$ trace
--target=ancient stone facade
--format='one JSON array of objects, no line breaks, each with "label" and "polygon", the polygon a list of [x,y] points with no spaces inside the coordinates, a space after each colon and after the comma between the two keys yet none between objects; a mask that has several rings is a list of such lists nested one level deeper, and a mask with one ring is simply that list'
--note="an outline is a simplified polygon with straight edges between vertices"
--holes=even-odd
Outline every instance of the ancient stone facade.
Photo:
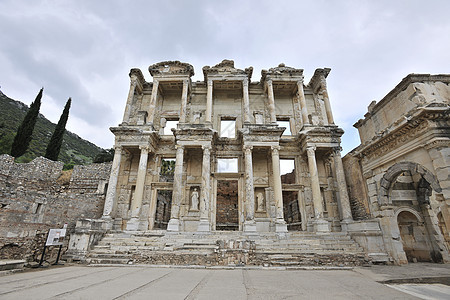
[{"label": "ancient stone facade", "polygon": [[381,226],[385,248],[395,262],[401,264],[410,261],[449,261],[450,199],[450,125],[449,121],[450,105],[450,75],[435,75],[411,74],[406,77],[378,103],[374,101],[369,105],[367,114],[354,125],[359,131],[362,144],[344,157],[344,162],[354,215],[361,219],[371,218],[378,221]]},{"label": "ancient stone facade", "polygon": [[139,68],[130,71],[130,88],[122,124],[111,129],[115,136],[115,155],[103,214],[103,218],[114,230],[150,230],[158,228],[174,232],[208,232],[218,230],[228,230],[248,232],[286,232],[290,230],[325,232],[345,230],[352,217],[340,152],[340,138],[344,131],[334,124],[326,82],[330,69],[317,69],[308,84],[304,83],[303,70],[280,65],[263,72],[258,82],[251,82],[253,68],[237,69],[232,60],[225,60],[213,67],[203,66],[204,81],[191,82],[195,70],[190,64],[173,61],[162,62],[150,66],[149,71],[153,78],[153,82],[146,82]]},{"label": "ancient stone facade", "polygon": [[11,258],[33,260],[39,259],[46,237],[49,228],[61,228],[67,222],[70,234],[79,218],[99,218],[102,214],[106,190],[106,184],[109,177],[111,163],[97,164],[86,166],[75,166],[73,171],[62,172],[63,162],[55,162],[42,157],[36,158],[32,162],[25,164],[14,163],[13,157],[6,155],[0,155],[0,255],[2,259]]}]

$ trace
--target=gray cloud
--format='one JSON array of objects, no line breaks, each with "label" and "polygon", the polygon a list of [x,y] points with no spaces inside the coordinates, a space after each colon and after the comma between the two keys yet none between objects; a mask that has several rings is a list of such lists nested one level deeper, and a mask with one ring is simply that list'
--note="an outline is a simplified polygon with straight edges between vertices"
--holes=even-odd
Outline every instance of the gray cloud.
[{"label": "gray cloud", "polygon": [[143,1],[32,1],[7,1],[0,2],[0,83],[4,92],[13,98],[22,97],[24,102],[31,102],[40,86],[45,86],[46,94],[62,107],[70,95],[74,100],[71,115],[93,129],[79,128],[74,124],[72,130],[87,133],[84,137],[104,147],[112,147],[113,139],[107,128],[120,122],[128,89],[128,70],[133,67],[141,67],[147,80],[151,80],[147,70],[149,65],[162,60],[180,60],[193,64],[196,72],[194,80],[202,80],[201,68],[205,65],[213,65],[225,58],[234,59],[237,67],[244,68],[252,65],[255,69],[252,80],[259,80],[261,69],[267,69],[283,62],[290,66],[304,69],[307,82],[317,67],[332,67],[332,72],[328,79],[329,92],[337,124],[346,130],[343,140],[344,150],[349,151],[358,144],[358,135],[352,124],[363,116],[370,101],[382,99],[407,73],[447,73],[450,48],[450,22],[447,15],[450,8],[449,1],[359,1]]}]

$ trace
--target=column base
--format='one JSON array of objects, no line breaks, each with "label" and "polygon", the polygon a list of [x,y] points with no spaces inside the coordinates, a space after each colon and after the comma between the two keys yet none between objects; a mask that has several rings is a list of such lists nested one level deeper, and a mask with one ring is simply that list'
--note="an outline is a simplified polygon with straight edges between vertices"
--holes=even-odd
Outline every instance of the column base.
[{"label": "column base", "polygon": [[179,230],[180,224],[178,219],[170,219],[170,220],[167,227],[167,231],[178,232]]},{"label": "column base", "polygon": [[323,219],[318,219],[313,222],[314,230],[316,232],[324,232],[322,233],[330,232],[330,223],[327,221]]},{"label": "column base", "polygon": [[345,219],[340,221],[341,227],[341,231],[343,232],[347,232],[348,230],[348,228],[349,224],[353,222],[353,220],[349,219]]},{"label": "column base", "polygon": [[255,232],[257,231],[256,226],[256,222],[254,221],[245,221],[243,225],[243,231],[246,232]]},{"label": "column base", "polygon": [[283,233],[288,232],[287,225],[284,219],[278,219],[275,224],[275,232]]},{"label": "column base", "polygon": [[200,220],[199,225],[198,223],[197,231],[200,232],[209,232],[210,230],[210,225],[208,220]]},{"label": "column base", "polygon": [[111,218],[111,216],[107,216],[103,215],[100,219],[104,221],[104,226],[103,224],[104,229],[109,230],[110,230],[114,227],[113,226],[114,219]]},{"label": "column base", "polygon": [[137,218],[131,218],[127,223],[126,230],[131,231],[137,231],[139,228],[139,219]]}]

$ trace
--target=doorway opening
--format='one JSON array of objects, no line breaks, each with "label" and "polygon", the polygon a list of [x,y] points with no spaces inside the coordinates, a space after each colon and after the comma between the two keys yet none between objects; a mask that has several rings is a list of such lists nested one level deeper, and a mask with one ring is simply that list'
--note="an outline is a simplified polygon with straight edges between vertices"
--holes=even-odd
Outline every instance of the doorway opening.
[{"label": "doorway opening", "polygon": [[299,207],[298,198],[298,191],[282,191],[283,201],[283,206],[284,220],[286,221],[287,225],[289,231],[302,231],[302,225],[301,227],[302,221]]},{"label": "doorway opening", "polygon": [[397,219],[401,237],[404,251],[406,255],[409,262],[428,262],[432,261],[430,253],[430,245],[427,236],[426,229],[423,223],[419,221],[417,217],[412,213],[407,211],[403,211],[398,214],[398,219]]},{"label": "doorway opening", "polygon": [[239,230],[238,205],[238,180],[217,180],[217,201],[216,212],[216,230],[222,230],[235,231]]},{"label": "doorway opening", "polygon": [[157,202],[155,215],[155,219],[154,228],[157,229],[167,229],[168,222],[170,221],[171,208],[172,196],[172,191],[170,190],[158,190],[157,195]]}]

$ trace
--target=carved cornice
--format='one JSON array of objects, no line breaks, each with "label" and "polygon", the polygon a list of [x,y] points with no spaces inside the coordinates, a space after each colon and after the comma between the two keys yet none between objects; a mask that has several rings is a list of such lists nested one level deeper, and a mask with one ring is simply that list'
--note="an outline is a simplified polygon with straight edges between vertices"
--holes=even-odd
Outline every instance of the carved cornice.
[{"label": "carved cornice", "polygon": [[314,74],[311,79],[308,85],[313,91],[316,91],[319,87],[326,89],[326,79],[331,70],[330,68],[320,68],[315,70]]},{"label": "carved cornice", "polygon": [[178,61],[165,61],[163,62],[157,63],[150,66],[149,67],[149,71],[152,76],[159,75],[187,75],[190,77],[194,75],[194,69],[192,65]]},{"label": "carved cornice", "polygon": [[277,66],[279,67],[271,68],[268,70],[262,70],[261,73],[261,84],[263,84],[270,77],[279,77],[283,76],[298,77],[299,80],[303,80],[303,69],[298,69],[286,66],[284,63],[281,63]]},{"label": "carved cornice", "polygon": [[232,60],[223,60],[222,62],[212,67],[208,66],[205,66],[202,68],[205,82],[209,81],[208,80],[208,75],[246,75],[249,81],[251,80],[252,73],[253,71],[253,67],[246,68],[245,70],[238,69],[234,67],[234,61]]},{"label": "carved cornice", "polygon": [[395,124],[399,127],[395,128],[389,127],[375,137],[369,142],[356,148],[355,151],[357,152],[367,159],[384,155],[397,147],[410,141],[422,134],[432,129],[431,124],[432,122],[440,120],[450,120],[450,108],[436,109],[430,108],[432,109],[421,109],[414,117],[402,124]]},{"label": "carved cornice", "polygon": [[129,76],[131,79],[134,75],[136,77],[141,85],[145,85],[143,84],[146,83],[146,82],[142,73],[140,69],[136,68],[132,68],[130,71]]}]

